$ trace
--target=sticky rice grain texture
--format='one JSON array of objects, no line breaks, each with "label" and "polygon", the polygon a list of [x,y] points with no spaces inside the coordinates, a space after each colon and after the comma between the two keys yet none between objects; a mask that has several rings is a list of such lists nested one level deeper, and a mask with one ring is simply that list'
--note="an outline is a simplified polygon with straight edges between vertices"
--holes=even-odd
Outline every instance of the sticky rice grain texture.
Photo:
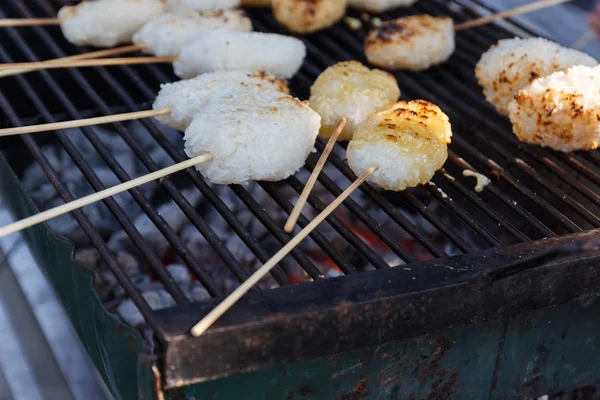
[{"label": "sticky rice grain texture", "polygon": [[538,78],[546,76],[558,71],[562,71],[576,65],[593,66],[598,64],[596,60],[584,53],[573,49],[569,49],[551,41],[541,38],[514,38],[501,40],[483,54],[475,69],[475,74],[486,98],[501,114],[508,115],[507,107],[518,91]]},{"label": "sticky rice grain texture", "polygon": [[178,56],[185,43],[200,32],[211,29],[217,29],[252,32],[252,22],[242,10],[220,10],[218,11],[190,11],[178,13],[165,13],[150,20],[138,31],[133,36],[133,43],[146,46],[143,52],[162,57]]},{"label": "sticky rice grain texture", "polygon": [[254,32],[239,32],[220,30],[208,30],[200,33],[184,45],[180,53],[180,60],[173,63],[176,76],[183,78],[190,78],[206,72],[239,70],[261,70],[266,71],[279,78],[288,79],[295,75],[300,68],[306,55],[306,47],[300,40],[292,37],[277,34]]},{"label": "sticky rice grain texture", "polygon": [[596,149],[600,141],[600,66],[592,67],[577,66],[564,71],[557,72],[543,78],[538,79],[520,91],[508,107],[510,120],[513,124],[513,129],[518,138],[523,141],[562,151],[589,150]]},{"label": "sticky rice grain texture", "polygon": [[242,4],[240,0],[166,0],[168,12],[179,12],[192,10],[205,11],[228,9],[238,7]]},{"label": "sticky rice grain texture", "polygon": [[292,175],[303,166],[307,157],[313,150],[320,126],[320,116],[305,103],[290,96],[273,91],[269,94],[263,93],[259,96],[248,94],[209,102],[205,108],[196,115],[185,133],[185,150],[188,156],[192,157],[209,152],[214,156],[212,161],[197,165],[197,169],[211,182],[221,184],[242,184],[252,181],[279,181]]},{"label": "sticky rice grain texture", "polygon": [[329,138],[337,126],[342,117],[347,117],[347,123],[338,140],[350,140],[357,127],[371,114],[394,104],[400,96],[400,90],[394,76],[381,70],[370,69],[356,61],[340,62],[328,68],[319,76],[311,88],[311,95],[309,101],[311,107],[321,115],[322,121],[320,136]]},{"label": "sticky rice grain texture", "polygon": [[207,104],[209,100],[224,97],[229,97],[251,93],[258,95],[266,90],[267,92],[276,91],[287,94],[289,90],[285,82],[275,78],[270,74],[263,72],[235,71],[226,71],[203,74],[193,79],[183,80],[172,83],[163,84],[153,105],[153,109],[170,108],[172,113],[156,117],[159,122],[179,131],[184,131],[190,124],[194,116],[198,112]]},{"label": "sticky rice grain texture", "polygon": [[455,49],[455,34],[453,28],[453,19],[446,17],[435,17],[424,14],[400,18],[385,22],[380,26],[373,29],[368,35],[364,43],[366,55],[369,62],[377,66],[394,70],[404,69],[414,71],[424,70],[446,61],[453,53]]},{"label": "sticky rice grain texture", "polygon": [[330,27],[341,19],[345,14],[348,0],[272,0],[273,13],[276,19],[283,25],[293,32],[303,34],[313,32]]},{"label": "sticky rice grain texture", "polygon": [[63,34],[68,41],[79,46],[111,47],[121,43],[131,43],[132,35],[144,25],[147,21],[163,12],[165,7],[162,1],[158,0],[99,0],[82,2],[75,6],[66,6],[61,8],[58,13]]},{"label": "sticky rice grain texture", "polygon": [[436,105],[420,100],[410,102],[400,101],[391,108],[374,114],[359,126],[348,146],[347,157],[349,165],[356,175],[360,175],[374,164],[380,168],[369,180],[384,189],[399,191],[428,182],[447,159],[447,147],[452,135],[449,119]]},{"label": "sticky rice grain texture", "polygon": [[371,12],[384,12],[394,8],[403,7],[409,7],[413,5],[418,0],[349,0],[349,6],[357,8]]}]

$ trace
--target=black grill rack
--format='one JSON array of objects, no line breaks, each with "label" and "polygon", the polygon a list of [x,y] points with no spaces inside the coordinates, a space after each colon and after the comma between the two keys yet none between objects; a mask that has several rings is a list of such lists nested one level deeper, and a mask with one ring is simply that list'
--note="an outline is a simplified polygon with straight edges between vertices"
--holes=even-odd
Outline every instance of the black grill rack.
[{"label": "black grill rack", "polygon": [[[309,253],[298,247],[291,256],[314,282],[293,286],[281,267],[273,269],[272,276],[282,288],[267,290],[256,288],[201,338],[190,338],[186,332],[225,295],[199,262],[192,257],[173,228],[168,225],[142,191],[133,188],[131,195],[214,299],[192,305],[117,202],[110,198],[104,202],[178,305],[168,310],[153,312],[83,211],[74,211],[74,217],[152,329],[159,344],[166,389],[277,364],[412,336],[454,323],[471,322],[536,307],[551,305],[598,292],[600,287],[593,267],[599,259],[592,247],[572,243],[595,242],[600,224],[600,158],[597,152],[563,154],[517,142],[508,121],[484,101],[473,75],[473,69],[482,52],[499,39],[515,36],[505,29],[491,25],[457,33],[457,50],[448,63],[421,73],[395,73],[405,99],[424,99],[438,104],[450,117],[455,131],[448,162],[429,185],[399,193],[385,193],[366,183],[359,191],[370,207],[355,198],[347,200],[343,207],[407,264],[402,268],[390,268],[379,252],[336,215],[329,216],[326,223],[378,271],[360,273],[346,255],[337,251],[321,228],[311,234],[311,238],[347,277],[324,280]],[[41,71],[1,80],[0,107],[3,127],[148,109],[161,83],[175,80],[168,66],[146,66]],[[336,62],[353,59],[366,62],[361,43],[368,29],[351,30],[343,22],[328,30],[301,38],[308,47],[308,56],[300,73],[290,83],[295,94],[306,99],[309,86],[323,69]],[[61,57],[83,51],[67,44],[57,27],[5,28],[0,46],[1,62],[36,61]],[[257,259],[264,263],[273,252],[254,237],[196,170],[188,169],[182,178],[202,193],[205,207],[214,208]],[[250,275],[169,177],[160,184],[241,283]],[[3,141],[3,149],[21,148],[39,164],[64,201],[74,199],[44,154],[37,136],[26,135]],[[419,12],[451,16],[459,22],[477,17],[473,6],[485,7],[477,2],[432,0],[418,2],[413,8],[386,15],[392,17]],[[268,214],[245,186],[232,185],[230,189],[281,246],[290,240],[278,221]],[[13,1],[0,3],[0,17],[53,17],[60,5],[47,0]],[[105,189],[101,181],[67,135],[59,131],[49,135],[65,149],[95,191]],[[80,130],[114,174],[123,181],[131,179],[90,126]],[[428,251],[434,261],[424,263],[399,243],[379,218],[389,219]],[[286,213],[291,211],[292,203],[282,195],[282,184],[299,193],[304,184],[293,176],[281,184],[259,183]],[[175,163],[187,159],[181,148],[175,148],[152,119],[141,123]],[[121,123],[112,126],[150,172],[159,169],[156,164]],[[251,10],[255,30],[287,33],[266,10]],[[482,193],[475,193],[473,180],[461,175],[466,168],[494,178]],[[339,145],[329,161],[349,182],[356,178],[341,157],[344,149]],[[318,181],[331,195],[338,195],[344,188],[325,173]],[[414,223],[410,213],[426,219],[437,233],[433,235]],[[308,204],[320,212],[327,202],[312,194]],[[201,355],[196,349],[210,349],[219,353],[219,362]],[[459,255],[452,258],[436,237],[445,239]],[[308,159],[306,168],[313,169],[317,154]],[[302,216],[298,225],[304,226],[310,221]],[[319,139],[317,149],[322,152],[325,143]],[[351,15],[360,19],[360,12],[350,11]],[[521,26],[520,32],[534,34]],[[373,207],[383,211],[375,216]]]}]

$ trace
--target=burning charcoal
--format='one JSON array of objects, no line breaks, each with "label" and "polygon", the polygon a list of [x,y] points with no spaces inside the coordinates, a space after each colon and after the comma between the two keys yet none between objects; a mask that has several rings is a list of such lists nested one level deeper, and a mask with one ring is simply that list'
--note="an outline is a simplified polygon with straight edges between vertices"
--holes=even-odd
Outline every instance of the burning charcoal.
[{"label": "burning charcoal", "polygon": [[94,286],[97,293],[101,300],[105,301],[111,298],[115,290],[120,287],[117,281],[112,272],[108,271],[100,271],[96,270],[94,273]]},{"label": "burning charcoal", "polygon": [[[169,247],[169,243],[156,226],[148,217],[146,214],[141,214],[133,223],[148,244],[152,247],[156,255],[160,258],[164,257]],[[175,231],[179,231],[187,220],[187,218],[173,200],[164,204],[158,208],[158,212],[164,219],[168,225],[172,227]],[[138,253],[136,248],[131,242],[128,236],[121,231],[119,231],[109,239],[108,245],[113,251],[126,250],[136,254]],[[197,205],[200,199],[200,194],[196,189],[182,191],[184,195],[193,206]]]},{"label": "burning charcoal", "polygon": [[48,223],[52,230],[59,235],[63,236],[67,238],[76,244],[80,245],[89,244],[89,239],[75,219],[71,214],[65,214],[52,219]]},{"label": "burning charcoal", "polygon": [[[152,282],[148,275],[143,274],[134,277],[130,277],[135,286],[142,292],[157,289],[161,289],[163,285],[159,282]],[[117,285],[119,286],[114,287],[113,293],[114,297],[118,298],[122,298],[126,296],[125,292],[121,285]]]},{"label": "burning charcoal", "polygon": [[[23,175],[23,184],[26,190],[32,190],[40,186],[41,184],[48,183],[48,179],[38,163],[34,163],[29,167],[27,168]],[[72,165],[72,162],[64,150],[51,146],[45,146],[42,150],[47,159],[56,171],[61,171],[70,164]]]},{"label": "burning charcoal", "polygon": [[[202,266],[213,276],[219,274],[218,271],[223,268],[227,269],[223,264],[223,262],[196,227],[192,225],[188,225],[182,232],[181,239],[188,248],[193,257],[197,259]],[[218,232],[218,224],[213,231],[222,239],[226,238],[227,234],[224,232]]]},{"label": "burning charcoal", "polygon": [[[128,123],[128,130],[138,143],[148,152],[160,147],[152,135],[144,125],[144,122],[136,120]],[[154,124],[176,148],[183,148],[183,137],[178,131],[159,124]]]},{"label": "burning charcoal", "polygon": [[[79,152],[86,156],[87,161],[93,164],[100,164],[103,162],[100,155],[93,145],[81,131],[80,129],[67,129],[65,133]],[[112,133],[100,127],[94,126],[93,129],[94,133],[113,155],[124,151],[128,147],[116,133]]]},{"label": "burning charcoal", "polygon": [[126,252],[121,251],[117,253],[116,257],[117,261],[122,268],[125,273],[130,277],[135,277],[141,274],[139,263],[137,259],[131,254]]},{"label": "burning charcoal", "polygon": [[325,276],[328,278],[333,278],[345,275],[341,271],[332,268],[328,270]]},{"label": "burning charcoal", "polygon": [[184,292],[188,291],[192,283],[191,276],[187,267],[183,265],[176,265],[174,264],[167,267],[168,271],[173,277],[176,282]]},{"label": "burning charcoal", "polygon": [[[135,327],[144,323],[144,318],[131,300],[126,299],[118,306],[117,311],[121,318],[130,325]],[[175,305],[175,302],[172,298],[169,293],[163,290],[156,290],[154,291],[148,291],[142,294],[143,296],[153,310],[163,309]]]},{"label": "burning charcoal", "polygon": [[51,183],[45,183],[40,185],[37,189],[29,191],[29,194],[36,205],[41,209],[47,208],[46,204],[52,200],[58,197],[58,193],[54,187]]},{"label": "burning charcoal", "polygon": [[211,298],[210,294],[204,288],[200,283],[196,282],[193,286],[192,288],[187,295],[192,302],[197,302],[209,299]]},{"label": "burning charcoal", "polygon": [[91,270],[96,270],[100,262],[100,255],[97,249],[92,247],[87,248],[83,248],[75,251],[74,259],[77,264],[84,268]]}]

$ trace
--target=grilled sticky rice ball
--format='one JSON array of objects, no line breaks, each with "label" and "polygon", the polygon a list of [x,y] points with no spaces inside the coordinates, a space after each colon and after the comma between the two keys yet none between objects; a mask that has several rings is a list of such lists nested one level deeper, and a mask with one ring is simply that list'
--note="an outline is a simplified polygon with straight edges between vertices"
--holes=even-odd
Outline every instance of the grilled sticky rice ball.
[{"label": "grilled sticky rice ball", "polygon": [[373,114],[359,126],[347,148],[347,157],[349,165],[356,174],[360,175],[373,165],[380,167],[369,180],[385,189],[400,191],[429,181],[437,170],[442,167],[447,158],[447,146],[452,134],[449,119],[436,105],[420,100],[410,102],[400,101],[389,109]]},{"label": "grilled sticky rice ball", "polygon": [[377,69],[371,70],[355,60],[339,63],[326,69],[317,79],[311,88],[311,95],[309,101],[311,107],[321,115],[322,123],[320,135],[326,138],[330,137],[342,117],[347,117],[347,123],[340,135],[338,140],[350,140],[358,125],[374,112],[379,111],[396,102],[400,95],[400,90],[394,77],[388,73]]},{"label": "grilled sticky rice ball", "polygon": [[230,97],[211,100],[195,117],[185,132],[185,150],[188,156],[193,157],[209,152],[214,156],[213,160],[197,165],[197,169],[210,181],[220,184],[241,184],[256,180],[263,181],[278,181],[286,178],[298,171],[304,164],[307,157],[314,149],[314,144],[320,128],[320,116],[308,106],[307,102],[301,102],[291,96],[272,90],[258,95],[250,93]]},{"label": "grilled sticky rice ball", "polygon": [[564,47],[551,41],[541,38],[515,38],[501,40],[483,54],[475,69],[475,74],[487,100],[502,114],[508,115],[507,107],[517,92],[537,78],[545,76],[557,71],[561,71],[577,65],[594,66],[598,64],[596,60],[582,52]]},{"label": "grilled sticky rice ball", "polygon": [[167,6],[167,11],[176,12],[195,10],[204,11],[226,9],[238,7],[241,5],[240,0],[166,0]]},{"label": "grilled sticky rice ball", "polygon": [[189,78],[202,73],[217,71],[238,70],[261,70],[266,71],[279,78],[287,79],[295,75],[301,66],[306,55],[306,48],[303,42],[293,37],[269,33],[228,31],[224,30],[208,30],[198,34],[183,47],[179,55],[180,59],[173,63],[176,76],[183,78]]},{"label": "grilled sticky rice ball", "polygon": [[84,1],[75,6],[66,6],[61,8],[58,13],[63,34],[68,41],[76,45],[83,46],[111,47],[121,43],[131,42],[132,35],[144,25],[147,21],[163,12],[165,7],[163,0],[98,0],[96,1]]},{"label": "grilled sticky rice ball", "polygon": [[217,11],[190,11],[178,13],[165,13],[150,20],[137,32],[133,36],[133,43],[146,46],[144,52],[163,57],[177,56],[186,42],[200,32],[211,29],[219,29],[252,32],[252,22],[242,10],[219,10]]},{"label": "grilled sticky rice ball", "polygon": [[384,12],[394,8],[401,7],[408,7],[414,4],[418,0],[349,0],[349,5],[366,11],[375,12]]},{"label": "grilled sticky rice ball", "polygon": [[562,151],[589,150],[597,148],[600,141],[600,66],[592,67],[576,66],[564,71],[560,71],[538,79],[519,91],[508,107],[509,115],[515,133],[521,141],[532,143]]},{"label": "grilled sticky rice ball", "polygon": [[309,33],[330,27],[345,16],[348,0],[272,0],[272,6],[274,15],[277,20],[291,31],[298,33]]},{"label": "grilled sticky rice ball", "polygon": [[446,17],[435,17],[424,14],[400,18],[385,22],[380,26],[375,28],[368,34],[364,44],[367,58],[372,64],[393,70],[402,69],[414,71],[424,70],[433,66],[444,62],[453,54],[455,47],[455,36],[453,28],[453,19]]},{"label": "grilled sticky rice ball", "polygon": [[254,93],[258,95],[266,90],[270,91],[277,91],[288,94],[289,90],[285,82],[276,78],[265,72],[230,71],[203,74],[195,78],[162,85],[153,105],[153,109],[170,108],[171,114],[155,117],[159,122],[177,130],[184,131],[190,124],[195,114],[203,108],[211,98],[234,96],[245,93]]}]

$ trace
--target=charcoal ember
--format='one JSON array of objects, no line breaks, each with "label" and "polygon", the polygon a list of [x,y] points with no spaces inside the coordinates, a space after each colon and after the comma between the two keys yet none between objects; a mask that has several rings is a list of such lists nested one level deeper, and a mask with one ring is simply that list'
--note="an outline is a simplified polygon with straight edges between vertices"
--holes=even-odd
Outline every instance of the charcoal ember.
[{"label": "charcoal ember", "polygon": [[197,302],[210,299],[211,297],[207,290],[199,283],[197,282],[195,283],[194,283],[187,295],[190,301],[195,302]]},{"label": "charcoal ember", "polygon": [[[132,301],[126,298],[117,308],[117,313],[125,322],[134,327],[144,324],[144,318]],[[142,295],[152,309],[157,310],[173,306],[176,304],[170,294],[164,290],[153,290],[142,293]]]},{"label": "charcoal ember", "polygon": [[[181,239],[192,255],[204,268],[211,276],[218,275],[217,271],[223,268],[227,269],[223,264],[223,262],[203,235],[198,230],[195,226],[190,224],[184,228],[181,234]],[[211,227],[217,236],[223,240],[228,236],[227,232],[222,230],[218,225]]]},{"label": "charcoal ember", "polygon": [[325,275],[326,278],[332,278],[339,277],[344,275],[341,271],[336,269],[330,268]]},{"label": "charcoal ember", "polygon": [[[102,163],[102,159],[100,155],[93,145],[80,129],[69,129],[64,131],[66,135],[80,153],[86,156],[86,161],[93,164],[98,164]],[[91,128],[97,137],[107,148],[109,152],[113,155],[124,151],[128,148],[124,141],[115,133],[106,130],[101,127],[95,126]]]},{"label": "charcoal ember", "polygon": [[[141,214],[134,222],[135,227],[143,237],[159,258],[163,258],[166,254],[169,248],[169,244],[167,240],[146,214]],[[182,229],[184,225],[188,220],[184,213],[175,202],[172,200],[160,206],[157,210],[166,222],[173,230],[178,231]],[[112,251],[126,250],[137,255],[138,251],[129,238],[124,232],[120,231],[110,237],[108,244]],[[200,193],[196,190],[193,189],[181,191],[194,208],[200,202]]]},{"label": "charcoal ember", "polygon": [[[148,275],[143,274],[138,276],[130,277],[132,282],[141,292],[162,289],[163,285],[159,282],[153,282]],[[116,298],[122,298],[126,297],[125,291],[121,285],[114,286],[112,294]]]},{"label": "charcoal ember", "polygon": [[102,301],[106,301],[112,298],[115,290],[120,287],[117,280],[111,271],[102,271],[94,270],[94,287],[99,297]]},{"label": "charcoal ember", "polygon": [[58,197],[58,193],[54,187],[51,183],[44,183],[39,186],[35,189],[30,190],[29,193],[30,196],[36,205],[41,209],[47,208],[47,203]]},{"label": "charcoal ember", "polygon": [[126,274],[130,277],[135,277],[141,274],[140,265],[138,259],[128,252],[121,251],[116,253],[116,260]]},{"label": "charcoal ember", "polygon": [[[65,151],[54,146],[45,146],[42,150],[48,161],[58,173],[66,168],[70,168],[68,167],[74,164]],[[24,171],[22,181],[26,190],[33,190],[45,183],[48,183],[48,178],[38,163],[34,163]]]},{"label": "charcoal ember", "polygon": [[173,264],[166,267],[168,271],[175,281],[184,292],[187,292],[190,288],[192,284],[192,279],[189,271],[186,266],[182,265]]},{"label": "charcoal ember", "polygon": [[74,258],[75,262],[82,267],[91,270],[96,270],[100,262],[101,258],[100,254],[96,248],[90,247],[85,248],[77,249],[75,251]]}]

